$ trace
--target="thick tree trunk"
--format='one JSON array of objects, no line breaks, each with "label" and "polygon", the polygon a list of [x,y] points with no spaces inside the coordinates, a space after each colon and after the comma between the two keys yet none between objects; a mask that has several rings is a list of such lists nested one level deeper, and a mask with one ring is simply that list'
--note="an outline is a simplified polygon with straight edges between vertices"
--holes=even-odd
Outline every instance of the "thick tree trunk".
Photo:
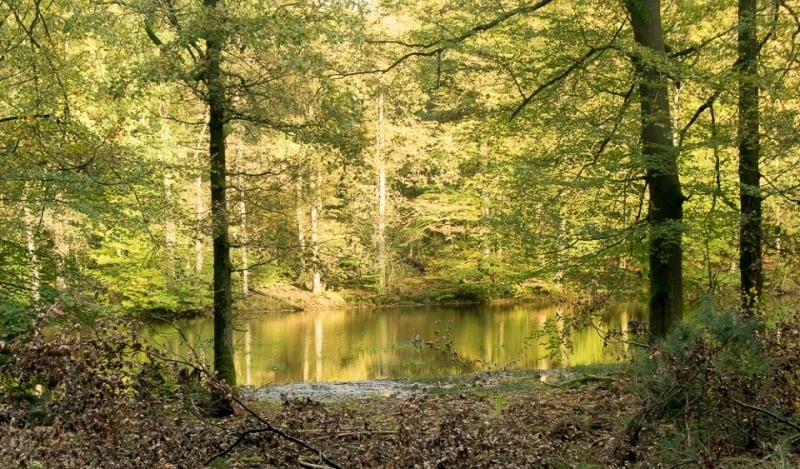
[{"label": "thick tree trunk", "polygon": [[[209,110],[209,142],[212,229],[213,233],[214,347],[214,368],[219,378],[224,380],[228,385],[236,385],[236,380],[233,356],[233,343],[231,265],[230,248],[228,228],[225,138],[224,130],[225,118],[225,91],[220,69],[222,42],[219,31],[210,31],[206,39],[206,60],[205,79],[207,86],[207,102]],[[204,0],[204,5],[211,10],[216,9],[218,0]]]},{"label": "thick tree trunk", "polygon": [[[683,318],[682,279],[682,205],[684,201],[677,168],[677,151],[673,143],[668,90],[668,78],[647,57],[646,53],[634,59],[639,78],[642,154],[646,171],[646,180],[649,190],[649,255],[650,279],[649,324],[653,336],[662,336]],[[663,55],[665,51],[659,0],[626,0],[625,4],[630,16],[636,42],[648,52]]]},{"label": "thick tree trunk", "polygon": [[762,201],[760,189],[760,172],[759,165],[760,149],[759,126],[758,44],[757,35],[757,0],[738,0],[738,55],[739,71],[738,135],[740,199],[739,264],[741,281],[740,286],[743,310],[751,315],[758,306],[763,291],[762,248]]}]

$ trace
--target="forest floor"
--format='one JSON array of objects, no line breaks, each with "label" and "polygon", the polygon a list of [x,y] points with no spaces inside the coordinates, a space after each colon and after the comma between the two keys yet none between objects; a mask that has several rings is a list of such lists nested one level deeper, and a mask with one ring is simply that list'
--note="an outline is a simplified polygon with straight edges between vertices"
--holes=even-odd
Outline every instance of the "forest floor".
[{"label": "forest floor", "polygon": [[[632,393],[624,392],[624,383],[609,375],[528,372],[487,373],[415,383],[407,382],[362,383],[360,393],[357,385],[326,385],[270,389],[246,393],[245,405],[278,431],[243,444],[225,462],[229,467],[420,467],[621,467],[640,457],[626,442],[624,424],[635,407]],[[281,436],[278,432],[300,439],[316,451],[309,451]]]}]

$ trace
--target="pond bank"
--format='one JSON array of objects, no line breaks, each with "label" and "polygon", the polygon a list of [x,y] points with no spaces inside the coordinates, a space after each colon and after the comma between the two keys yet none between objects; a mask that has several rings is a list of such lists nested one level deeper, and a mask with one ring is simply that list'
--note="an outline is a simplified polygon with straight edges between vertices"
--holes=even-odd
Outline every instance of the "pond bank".
[{"label": "pond bank", "polygon": [[329,402],[386,397],[401,398],[436,393],[457,391],[460,389],[489,388],[516,383],[537,381],[557,386],[575,378],[578,374],[569,370],[517,370],[500,372],[485,372],[456,377],[446,377],[434,380],[400,380],[380,379],[352,382],[308,382],[258,387],[260,388],[244,387],[241,391],[243,396],[251,400],[279,401],[289,399],[308,399],[321,402]]}]

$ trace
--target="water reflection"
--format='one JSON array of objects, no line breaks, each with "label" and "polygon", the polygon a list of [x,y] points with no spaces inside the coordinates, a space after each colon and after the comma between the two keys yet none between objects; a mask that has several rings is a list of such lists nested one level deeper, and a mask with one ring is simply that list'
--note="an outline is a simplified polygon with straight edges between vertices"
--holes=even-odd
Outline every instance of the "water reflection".
[{"label": "water reflection", "polygon": [[[480,370],[508,368],[544,369],[568,365],[591,364],[613,361],[623,351],[620,345],[605,347],[599,334],[591,329],[574,332],[571,336],[573,347],[569,348],[540,335],[545,328],[552,334],[563,330],[568,313],[555,307],[544,308],[527,305],[507,306],[451,307],[424,307],[351,311],[310,311],[295,313],[270,313],[237,319],[235,337],[236,348],[235,363],[240,384],[259,385],[290,382],[353,381],[381,378],[401,378],[462,373]],[[183,357],[189,356],[189,346],[206,362],[212,362],[213,323],[211,319],[177,321],[174,325],[150,324],[146,332],[169,351]],[[609,327],[618,329],[629,320],[625,311],[604,318]]]}]

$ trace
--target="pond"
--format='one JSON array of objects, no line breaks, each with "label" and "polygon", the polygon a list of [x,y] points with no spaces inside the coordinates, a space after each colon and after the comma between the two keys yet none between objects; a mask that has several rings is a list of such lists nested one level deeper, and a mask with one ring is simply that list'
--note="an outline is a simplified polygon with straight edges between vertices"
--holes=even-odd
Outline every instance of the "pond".
[{"label": "pond", "polygon": [[[396,379],[459,374],[507,369],[546,369],[616,361],[623,350],[621,345],[604,346],[603,339],[594,328],[571,333],[571,348],[561,347],[550,339],[562,330],[569,313],[562,308],[517,304],[504,306],[492,305],[447,307],[437,306],[390,308],[365,310],[328,310],[280,313],[272,312],[236,318],[235,323],[235,365],[239,384],[256,386],[303,382],[331,382],[360,381],[384,378]],[[166,323],[149,323],[143,333],[177,356],[188,359],[191,349],[206,363],[212,362],[213,321],[210,317]],[[621,308],[603,318],[607,326],[618,329],[628,321],[628,312]]]}]

